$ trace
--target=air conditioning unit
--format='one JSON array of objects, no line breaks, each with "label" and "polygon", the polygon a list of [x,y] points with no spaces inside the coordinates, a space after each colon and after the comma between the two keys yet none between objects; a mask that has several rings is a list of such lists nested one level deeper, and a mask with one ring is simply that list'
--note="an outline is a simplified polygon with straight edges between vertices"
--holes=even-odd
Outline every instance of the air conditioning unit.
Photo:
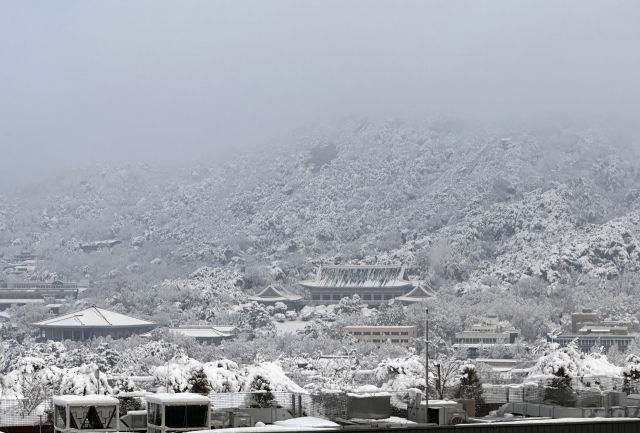
[{"label": "air conditioning unit", "polygon": [[445,413],[444,419],[445,423],[442,425],[456,425],[468,422],[468,416],[465,410],[461,408],[444,408],[444,415]]},{"label": "air conditioning unit", "polygon": [[428,412],[428,422],[432,423],[436,423],[439,425],[456,425],[468,422],[468,415],[461,405],[457,404],[455,405],[450,405],[438,407],[429,407]]}]

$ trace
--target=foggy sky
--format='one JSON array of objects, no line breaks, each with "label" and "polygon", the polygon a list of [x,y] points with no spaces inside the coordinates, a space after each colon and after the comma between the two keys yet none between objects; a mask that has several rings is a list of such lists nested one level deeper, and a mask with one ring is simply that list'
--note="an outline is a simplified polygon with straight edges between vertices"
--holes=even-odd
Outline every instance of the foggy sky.
[{"label": "foggy sky", "polygon": [[637,119],[640,107],[640,2],[539,1],[399,2],[352,1],[160,2],[143,2],[0,2],[0,193],[69,167],[98,162],[147,162],[155,164],[181,163],[203,158],[215,158],[237,148],[261,144],[307,122],[333,115],[413,112],[502,119],[563,115],[578,116],[614,116]]}]

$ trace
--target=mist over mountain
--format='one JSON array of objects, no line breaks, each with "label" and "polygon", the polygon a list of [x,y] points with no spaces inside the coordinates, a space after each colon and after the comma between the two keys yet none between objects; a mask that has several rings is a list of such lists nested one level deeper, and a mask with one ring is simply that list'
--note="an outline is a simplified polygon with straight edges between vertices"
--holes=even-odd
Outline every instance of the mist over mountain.
[{"label": "mist over mountain", "polygon": [[[256,290],[275,280],[298,292],[297,280],[309,276],[319,263],[406,264],[415,278],[427,279],[432,288],[451,287],[461,293],[489,287],[508,289],[523,278],[538,277],[550,285],[579,275],[610,280],[639,268],[638,238],[640,181],[638,135],[630,128],[562,122],[518,129],[489,127],[459,118],[383,118],[371,117],[344,118],[301,128],[275,142],[251,152],[238,152],[224,161],[157,167],[143,164],[97,165],[62,171],[44,183],[24,188],[0,197],[0,251],[6,263],[21,250],[32,250],[38,257],[36,271],[18,276],[5,269],[5,279],[90,279],[105,287],[125,278],[152,281],[186,276],[202,265],[234,269],[243,275],[245,291]],[[81,247],[113,239],[122,242],[86,253]]]}]

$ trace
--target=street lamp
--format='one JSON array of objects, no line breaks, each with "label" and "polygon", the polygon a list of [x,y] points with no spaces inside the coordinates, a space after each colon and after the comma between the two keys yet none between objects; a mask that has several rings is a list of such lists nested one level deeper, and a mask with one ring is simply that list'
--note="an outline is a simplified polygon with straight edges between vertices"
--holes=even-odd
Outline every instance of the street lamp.
[{"label": "street lamp", "polygon": [[438,392],[438,396],[441,400],[443,398],[441,388],[441,365],[442,364],[438,363],[434,365],[437,367],[437,373],[436,388]]},{"label": "street lamp", "polygon": [[36,409],[36,414],[39,418],[40,420],[40,424],[39,429],[40,433],[42,433],[42,417],[44,414],[44,409],[42,405],[39,405]]},{"label": "street lamp", "polygon": [[428,380],[429,366],[428,368],[429,361],[428,346],[429,348],[428,331],[428,322],[429,318],[428,307],[425,310],[425,397],[426,395],[425,418],[428,411],[428,402],[429,398],[428,391]]}]

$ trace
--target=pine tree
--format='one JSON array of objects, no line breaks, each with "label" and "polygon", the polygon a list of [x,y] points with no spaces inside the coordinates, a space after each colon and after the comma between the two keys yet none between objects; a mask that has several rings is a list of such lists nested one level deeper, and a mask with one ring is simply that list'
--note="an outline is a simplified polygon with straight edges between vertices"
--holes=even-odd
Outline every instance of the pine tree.
[{"label": "pine tree", "polygon": [[546,387],[544,395],[544,401],[563,406],[572,406],[575,400],[572,387],[571,378],[562,365],[554,374],[554,377],[549,385]]},{"label": "pine tree", "polygon": [[269,385],[269,381],[262,377],[258,375],[254,379],[251,384],[251,389],[258,392],[252,393],[251,400],[253,400],[249,402],[250,407],[257,408],[269,408],[274,406],[275,402],[275,398],[271,391],[271,387]]},{"label": "pine tree", "polygon": [[482,383],[474,366],[465,366],[462,371],[462,375],[460,379],[460,384],[455,393],[455,397],[461,399],[470,399],[475,400],[476,404],[484,404]]},{"label": "pine tree", "polygon": [[207,376],[202,367],[197,367],[192,373],[190,379],[189,377],[188,382],[191,386],[190,391],[192,393],[207,395],[210,393],[211,389],[208,380]]}]

